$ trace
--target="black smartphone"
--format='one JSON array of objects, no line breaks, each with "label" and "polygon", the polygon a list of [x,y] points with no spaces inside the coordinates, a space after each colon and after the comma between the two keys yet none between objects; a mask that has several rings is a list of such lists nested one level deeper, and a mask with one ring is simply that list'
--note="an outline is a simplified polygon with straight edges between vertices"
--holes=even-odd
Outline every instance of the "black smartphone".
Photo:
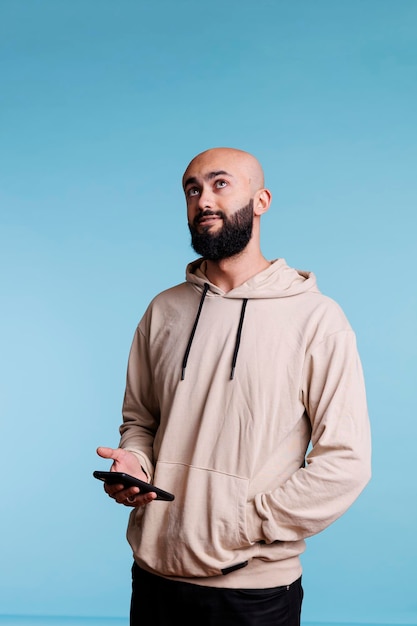
[{"label": "black smartphone", "polygon": [[174,495],[157,487],[154,485],[140,480],[128,474],[121,472],[99,471],[94,471],[92,476],[109,484],[121,484],[126,488],[134,486],[138,487],[141,493],[153,492],[157,494],[156,500],[172,501],[175,497]]}]

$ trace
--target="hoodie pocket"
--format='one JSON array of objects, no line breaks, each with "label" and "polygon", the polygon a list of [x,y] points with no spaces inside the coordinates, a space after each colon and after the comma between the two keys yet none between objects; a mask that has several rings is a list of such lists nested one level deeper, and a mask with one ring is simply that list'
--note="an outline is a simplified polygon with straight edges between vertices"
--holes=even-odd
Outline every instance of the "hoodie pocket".
[{"label": "hoodie pocket", "polygon": [[175,500],[171,502],[154,501],[143,510],[138,509],[131,518],[128,530],[128,539],[137,560],[162,575],[188,577],[213,576],[221,574],[224,570],[247,559],[246,550],[251,544],[247,535],[245,514],[246,510],[248,483],[247,479],[206,469],[162,463],[158,463],[158,471],[154,482],[175,494]]}]

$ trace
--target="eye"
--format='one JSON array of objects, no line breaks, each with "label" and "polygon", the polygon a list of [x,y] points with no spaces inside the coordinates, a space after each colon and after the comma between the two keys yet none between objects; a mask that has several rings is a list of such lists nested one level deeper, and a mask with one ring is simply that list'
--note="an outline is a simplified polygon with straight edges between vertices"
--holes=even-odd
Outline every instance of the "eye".
[{"label": "eye", "polygon": [[215,187],[219,189],[222,188],[223,188],[228,185],[227,181],[223,180],[224,179],[220,179],[215,181]]},{"label": "eye", "polygon": [[187,197],[193,197],[197,195],[198,195],[199,191],[200,190],[196,187],[189,187],[191,188],[187,189],[186,194]]}]

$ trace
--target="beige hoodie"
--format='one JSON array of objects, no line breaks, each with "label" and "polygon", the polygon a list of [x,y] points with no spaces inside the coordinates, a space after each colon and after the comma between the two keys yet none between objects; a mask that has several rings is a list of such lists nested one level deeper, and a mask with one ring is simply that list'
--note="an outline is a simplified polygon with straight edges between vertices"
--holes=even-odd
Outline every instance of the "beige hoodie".
[{"label": "beige hoodie", "polygon": [[370,432],[362,370],[356,347],[355,336],[342,310],[334,301],[319,292],[314,275],[292,269],[281,258],[237,288],[226,293],[206,280],[200,259],[187,266],[186,281],[155,296],[137,328],[129,359],[120,446],[135,453],[155,484],[175,494],[174,502],[157,501],[131,511],[127,534],[137,565],[165,577],[211,586],[240,588],[261,588],[289,584],[301,575],[300,555],[305,549],[304,539],[323,530],[345,512],[369,481],[371,470]]}]

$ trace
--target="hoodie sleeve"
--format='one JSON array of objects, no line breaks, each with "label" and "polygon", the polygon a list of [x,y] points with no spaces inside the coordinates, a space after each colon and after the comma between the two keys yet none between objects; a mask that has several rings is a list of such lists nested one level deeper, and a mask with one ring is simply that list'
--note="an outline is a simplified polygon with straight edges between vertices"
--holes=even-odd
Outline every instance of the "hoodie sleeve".
[{"label": "hoodie sleeve", "polygon": [[123,416],[123,422],[120,428],[121,437],[119,446],[135,454],[148,476],[152,479],[154,470],[153,447],[154,438],[159,424],[159,417],[160,413],[150,368],[148,343],[139,325],[134,336],[129,356],[127,372],[126,386],[122,410]]},{"label": "hoodie sleeve", "polygon": [[370,480],[371,472],[371,450],[370,429],[362,368],[356,347],[356,340],[352,330],[344,330],[333,334],[311,348],[306,357],[302,390],[306,412],[311,422],[311,449],[306,459],[306,465],[294,473],[282,486],[270,493],[258,494],[249,506],[248,515],[248,534],[256,541],[264,540],[268,543],[278,540],[293,541],[309,537],[323,530],[343,514],[352,504]]}]

